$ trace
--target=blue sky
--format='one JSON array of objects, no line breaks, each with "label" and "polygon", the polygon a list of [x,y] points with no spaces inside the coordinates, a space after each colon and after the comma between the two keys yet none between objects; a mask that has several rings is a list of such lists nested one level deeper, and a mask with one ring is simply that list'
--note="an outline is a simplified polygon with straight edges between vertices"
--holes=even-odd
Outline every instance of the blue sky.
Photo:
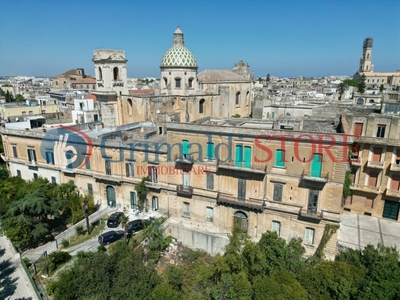
[{"label": "blue sky", "polygon": [[335,1],[281,0],[268,1],[248,0],[181,1],[172,0],[144,1],[64,0],[40,1],[6,0],[1,3],[0,32],[0,75],[54,76],[73,68],[84,67],[87,74],[94,74],[92,59],[93,50],[102,48],[123,49],[128,60],[128,77],[159,76],[159,66],[163,55],[172,45],[173,32],[179,24],[185,35],[185,46],[195,55],[200,71],[207,69],[231,69],[240,59],[249,64],[256,77],[268,74],[281,77],[339,75],[353,75],[357,69],[364,39],[369,36],[374,38],[373,57],[376,72],[395,71],[400,69],[400,0],[339,0]]}]

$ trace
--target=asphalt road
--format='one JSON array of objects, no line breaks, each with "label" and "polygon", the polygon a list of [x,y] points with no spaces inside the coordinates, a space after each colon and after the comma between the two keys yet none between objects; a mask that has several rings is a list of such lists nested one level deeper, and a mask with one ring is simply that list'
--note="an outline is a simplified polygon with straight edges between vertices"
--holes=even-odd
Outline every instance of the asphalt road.
[{"label": "asphalt road", "polygon": [[35,292],[33,287],[30,282],[28,276],[25,272],[21,264],[18,253],[17,255],[9,240],[7,240],[5,236],[0,236],[0,280],[1,284],[0,293],[0,299],[13,300],[27,300],[29,299],[34,300],[38,299]]}]

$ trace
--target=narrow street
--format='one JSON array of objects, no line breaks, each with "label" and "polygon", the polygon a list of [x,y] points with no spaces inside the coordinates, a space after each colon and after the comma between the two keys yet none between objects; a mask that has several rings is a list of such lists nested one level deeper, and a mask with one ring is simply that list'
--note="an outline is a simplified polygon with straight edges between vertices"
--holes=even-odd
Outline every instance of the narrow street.
[{"label": "narrow street", "polygon": [[34,300],[38,299],[35,292],[33,287],[30,282],[28,276],[25,272],[19,258],[19,254],[16,253],[11,243],[4,236],[0,236],[0,280],[1,284],[0,293],[0,299],[12,300],[16,299],[20,300],[24,299],[25,300],[29,299]]}]

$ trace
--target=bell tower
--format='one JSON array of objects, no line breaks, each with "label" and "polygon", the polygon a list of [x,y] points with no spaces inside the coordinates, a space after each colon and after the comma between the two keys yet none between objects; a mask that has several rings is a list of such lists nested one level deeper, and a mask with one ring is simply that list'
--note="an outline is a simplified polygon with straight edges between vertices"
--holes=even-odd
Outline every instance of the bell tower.
[{"label": "bell tower", "polygon": [[359,72],[373,72],[374,67],[372,63],[372,53],[373,39],[369,37],[364,40],[363,47],[363,52],[360,59],[360,63]]}]

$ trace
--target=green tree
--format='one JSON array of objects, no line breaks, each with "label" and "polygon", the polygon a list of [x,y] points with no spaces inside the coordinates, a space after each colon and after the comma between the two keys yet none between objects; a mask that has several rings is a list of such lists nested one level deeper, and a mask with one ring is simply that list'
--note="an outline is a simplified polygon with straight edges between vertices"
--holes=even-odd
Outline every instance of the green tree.
[{"label": "green tree", "polygon": [[282,300],[286,299],[301,300],[308,300],[308,293],[296,279],[292,274],[285,272],[281,271],[273,274],[272,276],[264,278],[257,278],[253,285],[253,299],[258,300],[264,300],[273,299]]},{"label": "green tree", "polygon": [[301,284],[308,292],[308,299],[312,300],[327,299],[325,300],[336,299],[352,299],[356,295],[363,276],[362,271],[358,268],[344,262],[323,261],[315,267],[311,267],[303,271],[298,277],[298,279]]},{"label": "green tree", "polygon": [[364,275],[363,279],[360,284],[356,297],[358,299],[400,299],[400,277],[399,254],[396,248],[392,247],[386,247],[382,245],[375,247],[371,245],[367,245],[363,250],[358,250],[348,249],[339,253],[336,258],[336,261],[345,262],[359,268]]},{"label": "green tree", "polygon": [[25,98],[20,94],[17,94],[14,100],[17,102],[25,102]]},{"label": "green tree", "polygon": [[270,74],[267,74],[266,78],[266,82],[270,82]]},{"label": "green tree", "polygon": [[273,272],[284,271],[296,274],[306,267],[306,261],[304,257],[305,250],[301,243],[303,241],[299,238],[294,238],[288,243],[283,239],[279,237],[276,232],[266,231],[268,232],[263,233],[259,243],[258,242],[261,251],[264,255],[266,262],[265,268],[263,272],[265,276],[270,276]]},{"label": "green tree", "polygon": [[93,207],[93,199],[91,196],[87,195],[84,195],[81,201],[82,202],[81,207],[82,205],[82,210],[84,214],[86,222],[87,229],[87,233],[89,234],[91,233],[91,229],[89,221],[89,216],[90,208]]},{"label": "green tree", "polygon": [[360,81],[358,85],[358,92],[362,94],[365,92],[366,86],[366,82],[365,84],[366,78],[367,77],[363,74],[360,79]]},{"label": "green tree", "polygon": [[126,245],[127,243],[127,238],[126,229],[126,225],[129,221],[129,217],[124,214],[122,214],[119,218],[120,223],[121,221],[122,227],[124,230],[124,241]]},{"label": "green tree", "polygon": [[141,182],[135,186],[135,189],[137,193],[138,201],[138,205],[139,211],[143,211],[145,204],[147,200],[147,188],[145,184],[145,182],[149,181],[150,180],[149,177],[146,177],[142,178]]}]

